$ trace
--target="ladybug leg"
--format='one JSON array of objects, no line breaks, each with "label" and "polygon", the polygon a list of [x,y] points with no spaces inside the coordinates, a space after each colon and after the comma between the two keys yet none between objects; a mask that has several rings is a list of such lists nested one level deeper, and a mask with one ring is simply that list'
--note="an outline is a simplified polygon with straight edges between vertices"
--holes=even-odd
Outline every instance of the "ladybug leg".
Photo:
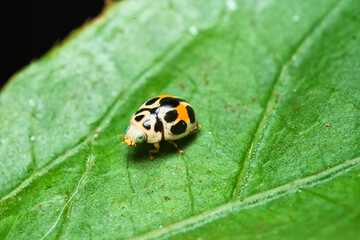
[{"label": "ladybug leg", "polygon": [[175,147],[179,152],[179,153],[184,154],[184,151],[180,149],[177,145],[177,144],[170,140],[168,140],[166,141],[174,145]]},{"label": "ladybug leg", "polygon": [[154,159],[152,153],[157,153],[158,152],[160,148],[160,144],[158,143],[154,143],[154,145],[155,149],[153,149],[149,150],[149,155],[151,160],[153,160]]}]

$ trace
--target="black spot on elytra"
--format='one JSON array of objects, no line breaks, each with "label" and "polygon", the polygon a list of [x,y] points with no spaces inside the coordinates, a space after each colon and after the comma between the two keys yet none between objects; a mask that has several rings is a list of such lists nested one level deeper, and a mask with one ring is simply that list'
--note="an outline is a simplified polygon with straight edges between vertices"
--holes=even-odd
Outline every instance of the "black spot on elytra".
[{"label": "black spot on elytra", "polygon": [[156,121],[154,128],[155,132],[163,132],[163,124],[160,120],[160,119],[157,118]]},{"label": "black spot on elytra", "polygon": [[138,122],[142,120],[144,116],[145,115],[139,115],[135,117],[135,120]]},{"label": "black spot on elytra", "polygon": [[186,102],[183,99],[170,97],[165,97],[160,100],[160,106],[166,106],[172,108],[173,108],[177,107],[180,103],[181,102]]},{"label": "black spot on elytra", "polygon": [[169,123],[174,121],[176,120],[178,116],[178,112],[175,110],[171,110],[167,112],[164,117],[165,121]]},{"label": "black spot on elytra", "polygon": [[150,130],[151,129],[150,120],[146,120],[143,124],[144,128],[147,128],[145,129]]},{"label": "black spot on elytra", "polygon": [[186,131],[187,125],[185,121],[181,120],[178,123],[171,127],[170,131],[174,134],[177,135],[184,133]]},{"label": "black spot on elytra", "polygon": [[189,119],[190,117],[190,122],[193,123],[195,122],[195,114],[193,108],[191,106],[187,105],[186,108],[188,113]]},{"label": "black spot on elytra", "polygon": [[149,100],[144,104],[147,106],[148,106],[156,102],[159,98],[160,97],[156,97],[154,98],[153,98]]},{"label": "black spot on elytra", "polygon": [[157,115],[159,111],[159,108],[157,107],[155,108],[142,108],[138,110],[135,114],[136,115],[144,111],[148,111],[151,113],[149,114],[153,114],[155,113]]}]

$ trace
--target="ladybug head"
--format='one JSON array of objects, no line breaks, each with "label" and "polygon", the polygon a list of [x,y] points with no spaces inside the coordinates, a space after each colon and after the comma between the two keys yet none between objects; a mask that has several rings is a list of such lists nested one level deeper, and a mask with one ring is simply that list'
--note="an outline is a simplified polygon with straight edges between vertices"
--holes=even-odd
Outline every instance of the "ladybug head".
[{"label": "ladybug head", "polygon": [[122,141],[120,142],[125,143],[129,146],[136,146],[136,143],[142,143],[146,141],[146,136],[142,131],[138,129],[134,126],[130,124],[128,125],[127,125],[124,131],[125,133],[125,135]]}]

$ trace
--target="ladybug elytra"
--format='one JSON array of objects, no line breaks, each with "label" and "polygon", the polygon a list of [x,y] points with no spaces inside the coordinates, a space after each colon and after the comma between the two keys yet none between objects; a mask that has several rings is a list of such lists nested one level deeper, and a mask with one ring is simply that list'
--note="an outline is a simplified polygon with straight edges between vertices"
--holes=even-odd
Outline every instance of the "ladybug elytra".
[{"label": "ladybug elytra", "polygon": [[173,141],[184,137],[194,133],[200,128],[197,121],[193,108],[189,103],[182,99],[171,95],[159,95],[148,100],[143,104],[140,107],[136,113],[134,113],[130,120],[130,124],[125,127],[125,136],[121,142],[125,143],[129,146],[133,146],[137,144],[146,142],[154,145],[155,149],[148,150],[151,161],[153,158],[152,153],[157,153],[160,148],[159,141],[164,140],[174,145],[180,153],[184,153]]}]

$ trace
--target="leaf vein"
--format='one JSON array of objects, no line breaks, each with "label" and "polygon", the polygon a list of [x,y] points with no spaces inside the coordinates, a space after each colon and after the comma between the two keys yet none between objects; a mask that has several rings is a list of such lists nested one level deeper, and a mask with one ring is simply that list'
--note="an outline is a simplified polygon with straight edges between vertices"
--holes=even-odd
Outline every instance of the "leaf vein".
[{"label": "leaf vein", "polygon": [[186,171],[187,186],[188,188],[190,201],[191,211],[191,215],[194,215],[195,211],[194,210],[194,198],[191,186],[191,180],[189,170],[188,164],[183,155],[181,155],[181,158],[185,165]]},{"label": "leaf vein", "polygon": [[99,132],[105,128],[109,123],[111,119],[130,96],[140,87],[144,84],[149,77],[159,71],[165,64],[167,62],[183,48],[189,43],[192,38],[187,35],[185,35],[177,41],[166,50],[164,54],[157,58],[146,68],[140,73],[135,78],[132,82],[134,82],[132,89],[127,89],[124,94],[122,91],[116,98],[105,113],[96,121],[95,126],[96,124],[95,130],[90,132],[86,137],[80,138],[79,142],[69,148],[60,152],[65,152],[65,154],[56,157],[47,164],[42,168],[32,174],[24,180],[11,191],[7,194],[2,197],[1,200],[2,201],[14,196],[20,192],[25,187],[29,184],[35,179],[47,173],[51,169],[61,163],[65,161],[68,157],[77,152],[82,146],[86,145],[87,142],[92,141],[96,132]]},{"label": "leaf vein", "polygon": [[37,127],[35,115],[35,111],[33,111],[30,116],[30,131],[29,129],[30,134],[29,139],[30,143],[31,157],[32,162],[30,166],[30,169],[33,170],[33,171],[38,169],[40,165],[39,161],[39,157],[37,143]]},{"label": "leaf vein", "polygon": [[[87,167],[86,168],[86,169],[79,181],[74,192],[69,199],[65,204],[61,210],[60,213],[57,218],[53,225],[51,227],[40,240],[42,240],[46,238],[52,231],[56,226],[58,223],[60,219],[63,214],[64,211],[69,203],[71,204],[72,201],[74,197],[77,193],[80,187],[83,182],[84,179],[87,175]],[[86,166],[89,166],[88,165],[88,164],[90,161],[92,154],[90,154],[88,158]],[[65,224],[64,226],[66,227],[67,225]]]},{"label": "leaf vein", "polygon": [[303,49],[308,45],[311,39],[315,36],[317,32],[321,30],[326,21],[335,11],[340,5],[341,1],[339,1],[329,8],[319,20],[314,23],[314,24],[299,42],[295,47],[292,53],[287,60],[280,69],[276,77],[270,93],[268,97],[266,108],[264,110],[261,118],[257,126],[256,131],[252,139],[251,145],[249,143],[248,153],[243,161],[240,162],[240,166],[235,189],[234,188],[233,194],[232,201],[236,200],[239,196],[242,188],[245,184],[246,176],[250,162],[254,155],[257,146],[261,139],[263,131],[267,128],[266,124],[269,117],[272,113],[275,114],[276,105],[278,100],[278,94],[281,86],[284,82],[285,76],[288,72],[291,66],[295,64],[295,62]]},{"label": "leaf vein", "polygon": [[129,169],[129,154],[128,152],[126,159],[126,166],[125,168],[130,189],[132,193],[129,204],[130,204],[131,212],[130,210],[130,215],[129,217],[132,224],[132,230],[134,234],[135,232],[135,223],[133,217],[133,199],[135,196],[135,192],[131,179],[131,175]]},{"label": "leaf vein", "polygon": [[220,218],[241,210],[255,207],[287,195],[291,193],[300,192],[306,187],[310,188],[326,181],[328,181],[347,172],[356,167],[360,166],[360,156],[353,159],[345,161],[335,166],[318,173],[308,176],[274,188],[269,190],[252,195],[242,200],[238,199],[234,201],[231,201],[226,204],[200,214],[167,226],[161,229],[157,229],[149,232],[143,235],[134,236],[134,239],[164,239],[174,235],[180,233],[194,229],[203,225],[214,221]]}]

